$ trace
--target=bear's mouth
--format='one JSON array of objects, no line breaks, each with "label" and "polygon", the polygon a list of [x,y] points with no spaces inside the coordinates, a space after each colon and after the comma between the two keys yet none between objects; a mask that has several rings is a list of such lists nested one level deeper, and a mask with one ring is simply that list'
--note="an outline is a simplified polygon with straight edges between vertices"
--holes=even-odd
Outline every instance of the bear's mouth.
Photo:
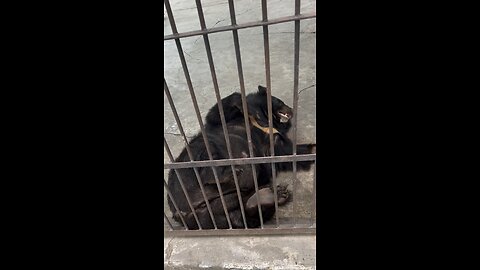
[{"label": "bear's mouth", "polygon": [[289,121],[292,115],[287,112],[278,112],[279,118],[280,116],[280,121],[281,123],[285,123]]}]

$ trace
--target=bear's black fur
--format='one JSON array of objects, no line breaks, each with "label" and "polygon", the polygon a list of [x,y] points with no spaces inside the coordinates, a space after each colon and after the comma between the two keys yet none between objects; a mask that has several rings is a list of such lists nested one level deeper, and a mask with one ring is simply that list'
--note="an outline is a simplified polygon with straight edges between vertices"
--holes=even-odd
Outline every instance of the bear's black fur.
[{"label": "bear's black fur", "polygon": [[[217,228],[229,228],[212,167],[197,167],[197,171],[203,184],[200,188],[194,168],[173,170],[169,171],[168,186],[180,211],[176,211],[169,196],[168,203],[176,221],[181,222],[180,214],[186,223],[189,229],[198,229],[195,217],[192,213],[178,178],[177,173],[179,174],[202,228],[213,230],[214,226],[207,208],[207,204],[202,194],[202,188],[206,196],[215,219]],[[264,221],[270,219],[275,212],[275,208],[271,182],[272,175],[271,168],[271,163],[253,164],[257,178],[259,189],[259,203],[256,196],[253,176],[252,164],[234,166],[236,173],[248,227],[253,228],[260,226],[258,204],[260,204]],[[261,157],[270,155],[270,149],[268,129],[268,117],[266,88],[259,86],[258,92],[247,95],[247,102],[254,156]],[[233,158],[241,158],[250,157],[240,93],[234,93],[224,98],[222,102]],[[292,141],[285,136],[291,127],[292,109],[279,99],[272,95],[273,126],[276,130],[274,136],[274,155],[279,156],[292,154]],[[232,166],[218,166],[216,170],[225,203],[233,228],[245,228],[243,222],[232,170]],[[206,117],[205,129],[212,156],[214,160],[229,158],[219,112],[218,103],[209,112]],[[188,144],[194,160],[210,160],[205,146],[203,136],[200,132]],[[278,186],[277,190],[278,204],[281,205],[287,202],[289,194],[285,186]],[[297,154],[307,154],[314,153],[315,144],[299,144],[297,148]],[[291,162],[275,163],[276,171],[291,171],[293,166]],[[309,170],[313,162],[309,161],[297,162],[297,170]],[[183,162],[190,161],[187,149],[183,150],[175,162]]]}]

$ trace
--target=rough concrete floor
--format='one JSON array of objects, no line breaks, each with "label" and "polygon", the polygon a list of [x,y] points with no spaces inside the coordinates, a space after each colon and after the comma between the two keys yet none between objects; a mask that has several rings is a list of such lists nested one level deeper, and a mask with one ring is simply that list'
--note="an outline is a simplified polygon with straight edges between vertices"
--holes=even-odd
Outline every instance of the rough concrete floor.
[{"label": "rough concrete floor", "polygon": [[168,238],[164,238],[164,269],[171,269],[278,269],[288,270],[303,269],[315,269],[316,259],[315,248],[315,236],[278,236],[274,237],[260,236],[253,237],[224,237]]}]

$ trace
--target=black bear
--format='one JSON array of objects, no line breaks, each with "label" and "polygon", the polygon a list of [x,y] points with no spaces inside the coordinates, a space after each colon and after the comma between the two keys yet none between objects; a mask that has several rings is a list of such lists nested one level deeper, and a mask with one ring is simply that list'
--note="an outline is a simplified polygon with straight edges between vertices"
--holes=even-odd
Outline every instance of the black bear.
[{"label": "black bear", "polygon": [[[254,164],[259,188],[259,202],[255,193],[252,164],[235,165],[235,169],[244,209],[248,228],[255,228],[260,226],[260,220],[258,210],[259,203],[264,221],[270,219],[275,212],[275,208],[271,180],[272,176],[271,163]],[[257,91],[246,96],[254,156],[259,157],[270,156],[270,147],[268,123],[267,96],[265,87],[259,86]],[[241,96],[238,92],[225,97],[222,102],[233,158],[242,158],[249,157],[249,150],[242,104]],[[292,142],[286,135],[291,127],[290,119],[293,115],[292,109],[279,99],[272,95],[272,113],[274,140],[274,155],[279,156],[292,154]],[[242,216],[231,166],[217,166],[216,171],[230,220],[233,228],[245,228]],[[203,229],[213,229],[214,225],[209,213],[193,168],[177,169],[202,228]],[[217,228],[229,228],[212,167],[199,167],[197,171],[202,182],[202,186],[214,216]],[[219,112],[219,108],[217,104],[211,108],[206,117],[205,129],[212,156],[214,160],[229,158]],[[174,170],[170,170],[168,180],[168,186],[180,211],[176,211],[169,196],[168,203],[173,215],[174,220],[181,222],[180,215],[190,229],[199,229]],[[202,160],[209,160],[202,134],[198,133],[188,144],[195,161]],[[278,205],[283,205],[288,201],[289,193],[286,187],[279,185],[277,189]],[[314,153],[315,144],[298,144],[297,149],[297,154],[307,154]],[[291,171],[293,166],[291,161],[282,163],[274,163],[277,171]],[[297,163],[297,170],[309,170],[314,161],[302,161]],[[175,162],[183,162],[190,161],[187,150],[183,150]]]}]

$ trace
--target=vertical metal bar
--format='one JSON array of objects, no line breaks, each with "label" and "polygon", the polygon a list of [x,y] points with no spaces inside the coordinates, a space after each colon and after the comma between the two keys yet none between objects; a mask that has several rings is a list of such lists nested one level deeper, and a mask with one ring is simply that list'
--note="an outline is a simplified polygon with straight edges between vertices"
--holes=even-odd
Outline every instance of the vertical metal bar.
[{"label": "vertical metal bar", "polygon": [[[174,206],[175,210],[179,213],[180,213],[180,211],[175,201],[173,196],[170,191],[166,182],[164,178],[164,187],[167,191],[167,193],[171,200]],[[182,222],[186,230],[189,230],[187,225],[186,224],[185,220],[183,219],[182,215],[179,215]]]},{"label": "vertical metal bar", "polygon": [[174,229],[168,218],[165,213],[164,211],[164,220],[166,220],[171,230],[175,230]]},{"label": "vertical metal bar", "polygon": [[[251,132],[249,123],[248,110],[246,101],[245,88],[244,82],[242,65],[239,44],[238,33],[237,29],[232,30],[237,63],[237,67],[241,92],[242,104],[243,111],[248,143],[250,157],[254,157],[253,146],[252,148]],[[258,187],[257,175],[256,170],[253,164],[252,165],[253,176],[257,200],[257,202],[260,202]],[[232,25],[236,25],[235,13],[233,0],[229,0],[229,4],[230,16]],[[263,217],[260,204],[257,203],[260,220],[261,228],[264,228],[263,221]]]},{"label": "vertical metal bar", "polygon": [[[269,38],[268,25],[263,26],[264,42],[265,66],[266,77],[267,91],[267,97],[268,117],[269,129],[270,151],[270,155],[275,156],[274,145],[273,129],[272,108],[271,80],[270,69],[269,44]],[[276,172],[274,163],[271,163],[272,177],[272,182],[274,194],[275,208],[275,213],[278,213],[278,200],[277,195]],[[267,5],[266,0],[262,0],[262,20],[267,22],[268,18]],[[276,223],[277,229],[279,226],[279,219],[278,214],[275,214],[276,219]]]},{"label": "vertical metal bar", "polygon": [[164,0],[165,7],[167,12],[167,16],[169,20],[172,29],[172,33],[174,34],[178,33],[175,22],[173,16],[173,15],[170,4],[168,0]]},{"label": "vertical metal bar", "polygon": [[[167,97],[167,99],[171,108],[178,127],[181,134],[184,140],[186,150],[190,160],[194,162],[194,159],[189,146],[187,138],[183,129],[183,127],[180,120],[174,103],[172,98],[167,83],[166,85],[166,81],[164,78],[164,91]],[[200,175],[198,171],[198,168],[194,167],[194,171],[196,176],[197,181],[201,190],[202,195],[206,203],[207,209],[209,213],[214,226],[214,229],[217,229],[217,227],[215,219],[208,199],[205,193],[202,181],[201,180]]]},{"label": "vertical metal bar", "polygon": [[[189,73],[185,58],[181,44],[180,40],[176,37],[175,41],[184,73],[188,87],[196,115],[198,121],[201,129],[201,131],[206,148],[209,160],[213,160],[212,154],[209,145],[205,130],[201,116],[199,110],[198,105]],[[223,195],[218,176],[215,166],[210,168],[212,169],[219,193],[220,197],[226,216],[227,221],[230,229],[232,229],[231,221],[229,215]],[[170,0],[164,0],[169,18],[173,34],[178,34],[176,27],[169,1]]]},{"label": "vertical metal bar", "polygon": [[312,206],[311,219],[312,227],[315,223],[314,218],[314,214],[316,217],[316,180],[317,182],[316,173],[316,161],[315,159],[314,165],[314,169],[313,186],[313,195]]},{"label": "vertical metal bar", "polygon": [[[194,208],[191,202],[191,200],[185,187],[182,179],[177,169],[173,169],[176,174],[182,189],[185,195],[187,202],[192,213],[195,219],[200,230],[202,229],[202,228]],[[168,144],[164,136],[164,145],[171,162],[174,162],[174,159],[168,146]],[[181,212],[177,213],[181,216]]]},{"label": "vertical metal bar", "polygon": [[[228,155],[231,160],[233,158],[231,148],[227,127],[220,95],[215,69],[208,36],[206,33],[203,37],[210,69],[216,97],[219,110],[220,114],[221,122],[226,143]],[[231,169],[233,173],[235,185],[236,189],[243,221],[245,229],[249,228],[248,227],[244,209],[243,202],[234,165],[231,165]],[[200,25],[202,30],[206,30],[206,26],[202,6],[200,0],[196,0],[197,10],[199,17]]]},{"label": "vertical metal bar", "polygon": [[[298,96],[299,70],[299,62],[300,28],[300,20],[295,20],[294,54],[294,86],[293,109],[293,155],[296,156],[297,152],[297,146],[296,148],[297,140],[297,118]],[[293,161],[293,208],[294,222],[294,226],[296,226],[297,216],[296,208],[297,204],[296,194],[297,186],[297,165],[296,161]],[[300,0],[295,0],[295,15],[300,15]]]}]

